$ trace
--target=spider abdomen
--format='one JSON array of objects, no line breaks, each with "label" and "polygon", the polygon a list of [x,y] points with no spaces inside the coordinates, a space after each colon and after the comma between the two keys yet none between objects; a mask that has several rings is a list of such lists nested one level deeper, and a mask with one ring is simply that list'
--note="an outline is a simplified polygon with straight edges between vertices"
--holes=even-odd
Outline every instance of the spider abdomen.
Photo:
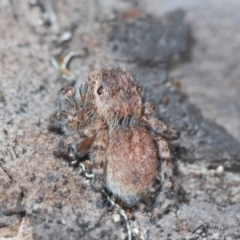
[{"label": "spider abdomen", "polygon": [[109,131],[109,142],[106,153],[107,167],[105,173],[107,188],[116,196],[123,201],[126,205],[130,206],[134,205],[143,192],[147,189],[152,182],[154,177],[158,159],[153,139],[151,137],[146,129],[141,126],[119,126]]}]

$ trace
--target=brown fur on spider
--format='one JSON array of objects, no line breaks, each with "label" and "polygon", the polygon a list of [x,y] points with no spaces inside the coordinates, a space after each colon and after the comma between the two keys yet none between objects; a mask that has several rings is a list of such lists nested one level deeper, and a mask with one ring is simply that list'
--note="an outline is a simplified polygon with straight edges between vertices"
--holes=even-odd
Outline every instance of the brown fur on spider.
[{"label": "brown fur on spider", "polygon": [[92,181],[92,185],[98,195],[97,206],[101,204],[100,197],[100,192],[105,188],[129,207],[134,205],[148,188],[154,179],[158,162],[161,162],[161,174],[162,186],[154,204],[150,220],[154,222],[158,213],[159,209],[164,203],[166,194],[171,188],[172,166],[170,160],[170,152],[167,141],[179,138],[179,133],[175,130],[166,126],[165,124],[153,116],[155,109],[153,104],[149,103],[143,104],[141,97],[141,89],[134,81],[129,72],[119,68],[105,68],[89,75],[88,82],[81,85],[78,93],[69,87],[61,88],[57,102],[57,111],[51,115],[49,128],[61,130],[65,135],[69,135],[70,142],[64,143],[59,147],[59,156],[64,155],[73,160],[75,160],[89,154],[92,165],[92,170],[94,177]]}]

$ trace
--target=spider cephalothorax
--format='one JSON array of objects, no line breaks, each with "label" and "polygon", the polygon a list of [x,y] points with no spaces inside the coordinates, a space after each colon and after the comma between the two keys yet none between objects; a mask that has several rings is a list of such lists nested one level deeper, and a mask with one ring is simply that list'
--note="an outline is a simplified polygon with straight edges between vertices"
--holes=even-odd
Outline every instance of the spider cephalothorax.
[{"label": "spider cephalothorax", "polygon": [[171,187],[172,166],[170,162],[170,152],[166,139],[176,139],[180,136],[177,131],[168,127],[162,122],[153,116],[154,110],[154,105],[150,103],[142,104],[141,93],[141,89],[134,81],[129,72],[118,68],[106,68],[89,75],[89,81],[80,86],[79,95],[73,89],[68,87],[61,89],[57,103],[57,111],[53,113],[50,119],[50,128],[63,131],[65,135],[69,135],[68,140],[60,145],[58,154],[66,156],[73,160],[76,160],[86,155],[90,155],[90,160],[92,164],[92,171],[94,175],[92,185],[98,194],[105,188],[128,206],[133,206],[147,189],[154,179],[158,162],[161,162],[162,186],[161,190],[156,200],[152,213],[151,220],[155,220],[159,208],[164,202],[166,193]]},{"label": "spider cephalothorax", "polygon": [[135,83],[129,72],[123,70],[119,68],[115,68],[110,71],[107,69],[103,69],[95,73],[89,75],[89,79],[97,112],[99,117],[103,118],[109,125],[116,121],[119,121],[133,117],[140,118],[142,111],[142,102],[140,94],[141,90],[139,86]]}]

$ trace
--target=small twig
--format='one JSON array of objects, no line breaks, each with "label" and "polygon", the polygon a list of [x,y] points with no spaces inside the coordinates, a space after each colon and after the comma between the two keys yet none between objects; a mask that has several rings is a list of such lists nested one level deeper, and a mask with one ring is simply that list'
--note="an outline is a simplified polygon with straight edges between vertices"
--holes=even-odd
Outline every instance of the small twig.
[{"label": "small twig", "polygon": [[192,234],[193,234],[198,230],[204,226],[202,223],[199,227],[197,227],[193,232],[192,230]]},{"label": "small twig", "polygon": [[7,169],[0,164],[0,167],[3,171],[9,178],[12,182],[13,180],[13,178]]},{"label": "small twig", "polygon": [[70,81],[75,81],[76,79],[75,75],[69,71],[68,66],[71,60],[75,57],[81,57],[83,53],[79,52],[69,51],[71,52],[63,52],[57,56],[55,57],[51,57],[50,59],[51,63],[55,69],[57,69],[62,77],[67,80]]},{"label": "small twig", "polygon": [[110,198],[112,197],[108,197],[110,196],[103,190],[104,191],[100,191],[107,197],[107,200],[111,205],[112,208],[115,207],[115,206],[121,208],[118,211],[121,217],[122,216],[124,218],[126,225],[127,232],[127,236],[128,240],[131,240],[132,238],[132,234],[128,219],[126,214],[124,210],[117,204],[115,204],[117,203]]},{"label": "small twig", "polygon": [[131,228],[130,227],[129,222],[124,210],[121,208],[119,211],[119,213],[124,219],[126,223],[127,233],[128,240],[131,240],[132,238]]}]

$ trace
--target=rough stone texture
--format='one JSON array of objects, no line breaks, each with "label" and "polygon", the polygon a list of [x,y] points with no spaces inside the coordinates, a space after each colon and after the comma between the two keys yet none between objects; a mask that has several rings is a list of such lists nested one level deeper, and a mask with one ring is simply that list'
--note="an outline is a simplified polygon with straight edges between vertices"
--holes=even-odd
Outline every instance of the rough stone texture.
[{"label": "rough stone texture", "polygon": [[137,11],[132,10],[125,13],[116,22],[115,18],[112,29],[108,35],[108,40],[107,45],[113,56],[115,58],[119,61],[128,62],[134,62],[143,65],[154,65],[163,64],[169,66],[175,60],[179,59],[183,60],[183,57],[187,57],[189,50],[190,33],[188,25],[183,21],[184,17],[184,11],[181,10],[175,11],[165,15],[161,20],[151,15],[147,15]]},{"label": "rough stone texture", "polygon": [[[144,89],[144,98],[153,100],[157,105],[157,115],[165,122],[181,131],[181,138],[172,144],[175,167],[174,196],[168,201],[170,205],[154,226],[149,224],[149,213],[152,196],[149,197],[149,202],[141,204],[132,210],[134,218],[130,223],[136,239],[240,239],[240,204],[239,170],[240,164],[240,144],[223,128],[204,118],[199,109],[189,102],[178,82],[169,78],[169,66],[173,63],[185,61],[191,50],[190,31],[182,10],[158,17],[144,13],[135,8],[135,2],[119,2],[118,12],[100,2],[87,1],[57,1],[56,5],[59,15],[60,26],[65,30],[75,26],[74,34],[71,41],[62,45],[56,44],[56,39],[49,28],[37,25],[37,19],[41,16],[38,8],[30,9],[26,3],[20,0],[14,2],[13,9],[8,0],[3,0],[0,4],[0,49],[0,194],[0,239],[124,239],[126,235],[124,221],[115,223],[111,212],[95,208],[95,196],[87,180],[78,174],[77,168],[72,168],[65,160],[53,158],[52,153],[60,137],[47,130],[48,119],[54,108],[57,93],[63,83],[57,80],[58,74],[49,63],[50,56],[63,48],[84,52],[81,58],[74,59],[70,66],[77,78],[76,87],[87,78],[87,74],[105,64],[124,64],[126,68],[130,69]],[[152,46],[159,36],[170,40],[160,44],[156,51],[152,51]],[[228,170],[220,174],[215,170],[221,164]],[[128,31],[135,33],[137,40],[134,44],[138,52],[131,48],[135,38]],[[112,37],[117,41],[118,51],[112,47]],[[158,26],[164,26],[163,36],[161,36]],[[118,38],[130,40],[119,42]],[[142,36],[148,36],[149,42]],[[163,56],[159,55],[164,48]],[[13,10],[16,18],[12,15]]]},{"label": "rough stone texture", "polygon": [[180,8],[186,9],[186,18],[188,22],[192,27],[193,35],[195,40],[195,44],[191,56],[192,60],[171,71],[171,76],[181,82],[185,93],[187,93],[192,103],[196,104],[202,110],[204,117],[212,120],[223,126],[236,138],[240,141],[240,104],[239,100],[240,82],[240,70],[237,63],[240,61],[239,50],[240,28],[239,24],[240,18],[239,11],[240,5],[240,1],[236,0],[223,0],[220,2],[217,0],[178,0],[180,1],[170,0],[166,1],[152,0],[150,5],[147,0],[138,0],[138,6],[139,8],[156,15],[160,16],[167,11],[171,11]]}]

